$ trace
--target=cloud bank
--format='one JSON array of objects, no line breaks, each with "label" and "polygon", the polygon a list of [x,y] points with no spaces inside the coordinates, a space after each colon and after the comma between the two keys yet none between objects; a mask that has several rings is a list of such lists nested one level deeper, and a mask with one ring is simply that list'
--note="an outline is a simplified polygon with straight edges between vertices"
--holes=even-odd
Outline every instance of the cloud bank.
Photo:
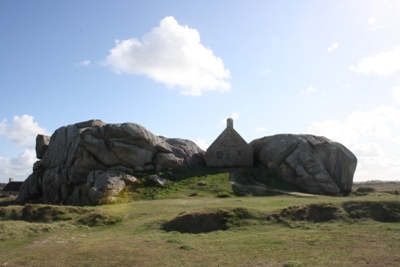
[{"label": "cloud bank", "polygon": [[37,122],[34,122],[34,117],[25,114],[20,117],[15,115],[13,118],[13,124],[8,124],[6,119],[0,122],[0,135],[6,138],[11,140],[14,145],[18,147],[26,146],[33,147],[35,143],[36,136],[39,134],[44,134],[49,135],[46,129],[39,126]]},{"label": "cloud bank", "polygon": [[394,87],[392,91],[392,96],[397,103],[400,104],[400,86],[396,86],[398,87]]},{"label": "cloud bank", "polygon": [[34,116],[25,115],[19,116],[14,116],[12,124],[9,124],[6,119],[0,122],[0,136],[4,137],[12,142],[14,146],[26,148],[24,151],[15,157],[9,158],[0,156],[0,176],[5,183],[4,179],[12,177],[23,181],[32,171],[33,164],[36,160],[36,153],[34,147],[37,134],[42,134],[49,135],[48,131],[44,128],[40,127],[37,122],[34,121]]},{"label": "cloud bank", "polygon": [[[325,136],[334,141],[340,142],[351,150],[358,157],[358,164],[355,176],[357,180],[399,180],[398,173],[400,173],[400,158],[393,156],[393,151],[387,150],[386,152],[376,141],[387,143],[391,147],[396,148],[400,142],[400,109],[393,106],[380,105],[368,111],[358,111],[351,113],[344,121],[334,120],[328,120],[320,122],[314,122],[308,129],[308,133]],[[393,96],[396,100],[397,95],[398,87],[393,88]]]},{"label": "cloud bank", "polygon": [[352,113],[343,121],[328,120],[321,122],[315,122],[308,128],[308,132],[311,133],[325,136],[335,141],[340,142],[347,146],[351,147],[355,145],[360,137],[365,137],[386,138],[393,137],[400,129],[400,109],[389,106],[381,105],[369,111],[357,111]]},{"label": "cloud bank", "polygon": [[307,94],[311,94],[316,92],[316,89],[314,87],[310,86],[308,88],[304,89],[300,92],[300,96],[303,96]]},{"label": "cloud bank", "polygon": [[22,181],[26,179],[32,172],[32,167],[36,160],[36,154],[35,150],[31,149],[26,149],[24,152],[12,158],[0,157],[0,175],[2,179],[1,182],[7,182],[9,178],[15,178]]},{"label": "cloud bank", "polygon": [[206,91],[216,90],[221,92],[230,90],[230,85],[226,80],[230,78],[230,71],[224,67],[222,59],[214,56],[212,50],[203,46],[200,42],[200,36],[197,30],[182,26],[172,17],[166,17],[160,23],[159,27],[155,27],[149,32],[143,35],[141,40],[134,38],[126,40],[117,40],[115,48],[112,48],[104,63],[118,73],[125,73],[142,75],[146,75],[155,81],[164,83],[170,87],[178,86],[181,90],[181,93],[187,95],[200,95]]},{"label": "cloud bank", "polygon": [[86,67],[90,66],[91,62],[90,60],[85,60],[76,64],[75,65],[75,66],[82,67]]},{"label": "cloud bank", "polygon": [[372,56],[368,56],[360,61],[357,66],[351,66],[350,69],[358,73],[366,74],[370,74],[372,73],[381,76],[388,76],[396,72],[400,71],[400,45],[395,47],[389,51],[384,51]]}]

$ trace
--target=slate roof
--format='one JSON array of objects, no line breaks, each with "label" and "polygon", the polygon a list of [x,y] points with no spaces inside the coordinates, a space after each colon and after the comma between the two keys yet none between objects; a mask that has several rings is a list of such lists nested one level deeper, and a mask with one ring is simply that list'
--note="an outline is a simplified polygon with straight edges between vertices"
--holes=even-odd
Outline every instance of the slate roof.
[{"label": "slate roof", "polygon": [[3,191],[19,191],[21,186],[22,186],[23,182],[21,181],[22,182],[18,181],[14,181],[16,182],[11,182],[6,185],[2,190]]}]

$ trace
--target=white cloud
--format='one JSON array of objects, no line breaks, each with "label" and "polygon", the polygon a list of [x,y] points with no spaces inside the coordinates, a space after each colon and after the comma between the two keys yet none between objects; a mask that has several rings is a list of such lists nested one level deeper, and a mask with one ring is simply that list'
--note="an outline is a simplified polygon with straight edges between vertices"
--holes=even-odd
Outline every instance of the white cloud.
[{"label": "white cloud", "polygon": [[358,161],[357,168],[354,178],[354,180],[358,181],[377,180],[385,180],[390,181],[399,180],[400,164],[400,160],[396,157],[382,156],[378,157],[358,157]]},{"label": "white cloud", "polygon": [[237,120],[239,117],[239,113],[238,112],[234,112],[234,114],[233,112],[230,118],[234,119],[232,120]]},{"label": "white cloud", "polygon": [[375,19],[376,18],[372,17],[368,19],[368,24],[374,24],[375,23]]},{"label": "white cloud", "polygon": [[22,153],[17,156],[19,157],[13,158],[11,160],[11,165],[13,166],[26,167],[30,169],[32,169],[33,164],[37,161],[36,155],[36,151],[33,149],[24,149],[26,150]]},{"label": "white cloud", "polygon": [[80,62],[74,65],[77,66],[82,67],[86,67],[90,66],[91,62],[90,60],[85,60],[81,62]]},{"label": "white cloud", "polygon": [[314,87],[310,86],[308,88],[304,89],[300,92],[300,96],[303,96],[307,94],[315,93],[316,91],[316,89]]},{"label": "white cloud", "polygon": [[201,149],[206,150],[208,150],[206,149],[210,146],[209,145],[206,141],[205,139],[201,138],[197,138],[197,140],[195,142]]},{"label": "white cloud", "polygon": [[334,43],[329,47],[327,49],[328,52],[332,52],[333,50],[338,48],[338,46],[339,46],[337,42]]},{"label": "white cloud", "polygon": [[391,128],[400,128],[400,110],[393,107],[381,105],[370,111],[358,111],[351,114],[343,121],[335,121],[329,120],[321,122],[315,122],[308,128],[308,132],[313,134],[325,136],[335,141],[341,142],[347,146],[353,146],[354,144],[360,136],[371,136],[379,138],[386,138],[391,136],[392,132]]},{"label": "white cloud", "polygon": [[239,117],[239,113],[237,112],[233,112],[230,116],[224,119],[221,119],[220,123],[225,125],[227,123],[227,119],[230,118],[232,118],[234,121],[238,119]]},{"label": "white cloud", "polygon": [[346,146],[353,145],[356,140],[358,139],[359,135],[357,131],[346,122],[337,121],[333,120],[327,120],[322,122],[315,122],[307,129],[309,134],[319,135],[324,136],[334,141],[340,142]]},{"label": "white cloud", "polygon": [[158,82],[164,83],[171,87],[175,86],[179,86],[182,94],[191,95],[201,95],[204,91],[217,90],[221,92],[230,90],[231,86],[226,80],[230,78],[230,74],[229,70],[224,68],[223,62],[220,58],[213,55],[213,51],[209,48],[204,47],[200,42],[200,36],[197,30],[184,26],[179,25],[173,17],[166,17],[160,22],[160,26],[153,28],[150,32],[143,35],[141,41],[135,38],[120,41],[116,40],[116,46],[110,50],[110,53],[104,63],[118,72],[122,72],[134,74],[146,75]]},{"label": "white cloud", "polygon": [[354,146],[351,148],[353,153],[358,157],[374,157],[386,155],[385,154],[383,150],[378,144],[374,143],[370,143],[368,144],[358,144]]},{"label": "white cloud", "polygon": [[49,135],[46,129],[39,126],[37,122],[34,122],[34,117],[25,114],[20,117],[18,116],[14,116],[12,125],[8,124],[6,119],[0,122],[0,136],[4,136],[6,138],[11,140],[14,145],[19,147],[26,146],[33,147],[35,144],[36,135],[40,134],[44,134]]},{"label": "white cloud", "polygon": [[396,86],[398,87],[394,87],[392,91],[392,96],[399,105],[400,103],[400,86]]},{"label": "white cloud", "polygon": [[350,69],[355,72],[360,73],[367,74],[374,73],[381,76],[387,76],[392,74],[400,70],[400,45],[391,49],[393,50],[381,52],[375,55],[367,57],[363,59],[359,62],[357,66],[351,66]]},{"label": "white cloud", "polygon": [[263,127],[259,127],[254,130],[257,132],[265,132],[266,130],[267,129]]},{"label": "white cloud", "polygon": [[239,113],[237,112],[233,112],[231,115],[226,118],[220,120],[220,124],[225,125],[227,124],[227,120],[228,118],[232,118],[234,121],[238,119],[239,117]]},{"label": "white cloud", "polygon": [[[400,160],[398,156],[397,150],[393,150],[393,147],[400,143],[400,110],[394,107],[382,105],[368,111],[359,111],[351,113],[347,118],[342,121],[336,121],[330,120],[319,122],[314,122],[308,129],[308,133],[325,136],[330,139],[341,143],[350,149],[358,157],[358,164],[356,173],[354,179],[359,181],[376,179],[385,180],[398,180],[400,171]],[[381,140],[383,144],[378,144]]]},{"label": "white cloud", "polygon": [[36,159],[36,154],[35,150],[31,149],[26,149],[25,151],[14,158],[8,158],[0,157],[0,176],[2,180],[0,182],[8,182],[8,178],[14,178],[21,181],[25,180],[32,172],[32,167]]},{"label": "white cloud", "polygon": [[400,144],[400,136],[398,136],[394,138],[393,137],[392,141],[397,144]]}]

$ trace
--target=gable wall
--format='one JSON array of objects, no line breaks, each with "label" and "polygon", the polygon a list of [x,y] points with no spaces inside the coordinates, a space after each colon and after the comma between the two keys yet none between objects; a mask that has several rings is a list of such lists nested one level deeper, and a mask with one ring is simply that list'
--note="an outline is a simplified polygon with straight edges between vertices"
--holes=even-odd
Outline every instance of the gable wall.
[{"label": "gable wall", "polygon": [[228,127],[223,131],[207,150],[205,155],[205,159],[207,167],[253,167],[253,151],[250,145],[232,128]]}]

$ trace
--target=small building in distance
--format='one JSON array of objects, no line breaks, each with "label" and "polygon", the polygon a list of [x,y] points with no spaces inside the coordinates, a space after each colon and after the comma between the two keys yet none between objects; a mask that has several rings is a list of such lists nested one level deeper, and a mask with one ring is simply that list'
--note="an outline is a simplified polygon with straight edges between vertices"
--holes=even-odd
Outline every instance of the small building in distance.
[{"label": "small building in distance", "polygon": [[227,127],[217,138],[210,146],[207,150],[204,157],[207,167],[253,167],[253,150],[251,146],[239,135],[233,127],[233,119],[228,117],[227,122]]},{"label": "small building in distance", "polygon": [[18,195],[20,191],[20,187],[22,186],[23,182],[21,181],[14,181],[14,179],[13,178],[9,178],[9,182],[2,190],[2,194],[5,196],[12,196],[12,195],[16,196]]}]

